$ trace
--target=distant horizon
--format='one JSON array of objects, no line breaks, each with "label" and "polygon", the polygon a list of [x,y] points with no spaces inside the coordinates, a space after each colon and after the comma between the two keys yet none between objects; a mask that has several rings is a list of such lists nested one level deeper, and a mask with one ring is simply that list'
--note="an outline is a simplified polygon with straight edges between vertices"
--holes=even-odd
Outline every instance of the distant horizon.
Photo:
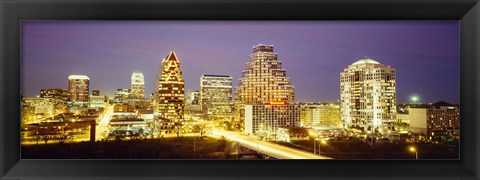
[{"label": "distant horizon", "polygon": [[130,88],[131,74],[136,71],[142,72],[145,78],[145,96],[149,97],[163,58],[171,51],[175,51],[179,59],[185,85],[185,94],[189,90],[198,90],[201,75],[224,75],[232,77],[233,87],[236,87],[254,46],[258,44],[270,44],[274,46],[274,50],[295,87],[295,102],[336,102],[340,97],[340,73],[351,64],[365,56],[396,69],[397,73],[397,104],[410,103],[410,97],[419,96],[418,102],[427,104],[443,101],[453,104],[459,104],[460,91],[459,26],[458,21],[356,21],[260,22],[246,21],[234,22],[212,21],[52,21],[23,21],[22,26],[22,96],[27,97],[35,97],[40,94],[40,89],[67,88],[67,76],[72,75],[87,75],[90,79],[90,92],[95,89],[100,90],[101,95],[113,96],[116,89]]}]

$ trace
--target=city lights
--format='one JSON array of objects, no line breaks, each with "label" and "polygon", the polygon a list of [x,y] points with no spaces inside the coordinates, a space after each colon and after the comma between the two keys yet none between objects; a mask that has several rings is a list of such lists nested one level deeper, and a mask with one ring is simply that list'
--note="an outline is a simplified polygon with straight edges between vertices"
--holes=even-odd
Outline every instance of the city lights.
[{"label": "city lights", "polygon": [[[258,39],[247,39],[240,41],[231,36],[232,42],[220,32],[209,38],[215,41],[217,35],[223,37],[222,44],[208,43],[201,35],[216,29],[211,27],[207,32],[199,31],[192,35],[174,35],[181,32],[194,32],[187,28],[177,32],[165,31],[154,31],[166,34],[157,40],[157,33],[134,42],[135,36],[120,51],[116,45],[102,50],[110,43],[97,40],[102,46],[91,45],[97,52],[88,51],[85,56],[68,54],[61,51],[47,52],[55,56],[42,59],[67,59],[55,66],[39,66],[43,78],[22,88],[20,130],[23,158],[41,159],[46,158],[66,159],[70,158],[89,159],[320,159],[413,159],[413,152],[417,160],[420,152],[421,159],[456,159],[459,154],[460,126],[460,107],[456,99],[444,94],[449,91],[439,93],[428,91],[428,87],[437,85],[430,78],[446,72],[437,73],[429,70],[430,76],[420,77],[417,69],[425,70],[423,63],[418,63],[418,69],[412,67],[414,52],[404,52],[408,45],[387,47],[384,43],[380,49],[372,49],[377,42],[350,45],[368,49],[342,52],[340,48],[330,52],[315,44],[303,45],[303,39],[326,35],[315,31],[313,36],[297,37],[305,31],[287,31],[300,40],[286,42],[268,38],[277,36],[275,31],[264,37],[263,28],[258,28],[257,34],[276,45],[258,44],[250,48]],[[30,63],[24,76],[34,80],[35,72]],[[424,94],[413,94],[411,87],[417,88]],[[43,38],[25,38],[52,43]],[[382,39],[388,44],[398,42]],[[41,56],[35,53],[27,58]],[[116,37],[120,43],[123,37]],[[438,64],[444,61],[430,61]],[[445,79],[445,87],[450,86]],[[274,29],[280,32],[285,28]],[[363,56],[367,52],[371,57]],[[93,62],[89,59],[102,60]],[[111,28],[116,31],[122,28]]]}]

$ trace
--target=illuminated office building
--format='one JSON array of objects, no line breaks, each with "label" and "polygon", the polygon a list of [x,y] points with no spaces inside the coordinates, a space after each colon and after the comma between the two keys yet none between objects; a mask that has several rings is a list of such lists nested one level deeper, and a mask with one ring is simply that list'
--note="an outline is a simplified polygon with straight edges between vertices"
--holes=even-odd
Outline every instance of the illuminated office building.
[{"label": "illuminated office building", "polygon": [[281,102],[273,102],[265,104],[245,105],[245,121],[244,132],[248,134],[253,134],[260,135],[268,137],[275,137],[274,133],[278,132],[278,128],[300,127],[300,105],[294,104],[289,104]]},{"label": "illuminated office building", "polygon": [[81,102],[88,103],[89,101],[89,77],[84,75],[70,75],[68,78],[68,92],[69,100],[73,102]]},{"label": "illuminated office building", "polygon": [[310,126],[317,125],[333,127],[343,127],[343,125],[341,119],[341,113],[340,109],[339,104],[331,103],[307,103],[301,105],[301,126]]},{"label": "illuminated office building", "polygon": [[156,103],[158,115],[157,119],[161,122],[156,126],[162,129],[172,129],[175,125],[180,123],[183,121],[185,101],[184,103],[184,81],[182,78],[182,73],[180,68],[180,64],[179,60],[176,55],[172,50],[167,57],[162,60],[162,64],[163,66],[157,83],[158,87],[156,87],[157,98]]},{"label": "illuminated office building", "polygon": [[92,90],[92,94],[89,98],[89,107],[92,108],[103,108],[105,107],[107,103],[107,99],[106,96],[100,96],[100,91],[98,90]]},{"label": "illuminated office building", "polygon": [[127,103],[127,100],[130,94],[130,89],[124,88],[122,89],[117,89],[115,92],[114,102],[117,103]]},{"label": "illuminated office building", "polygon": [[235,111],[235,120],[234,124],[238,124],[237,128],[241,129],[244,121],[244,106],[248,104],[255,104],[267,102],[294,102],[294,86],[291,85],[290,79],[286,74],[286,70],[282,68],[282,62],[278,61],[278,55],[273,50],[273,45],[268,45],[260,44],[253,47],[253,52],[250,56],[249,60],[245,65],[246,69],[242,72],[242,76],[239,80],[239,84],[235,89],[235,103],[234,107]]},{"label": "illuminated office building", "polygon": [[230,119],[232,116],[233,103],[232,98],[232,79],[230,76],[218,75],[203,75],[200,79],[200,100],[202,113],[210,118],[226,118]]},{"label": "illuminated office building", "polygon": [[[22,117],[22,120],[26,118],[31,120],[27,123],[32,123],[36,120],[40,120],[43,118],[53,117],[55,115],[60,113],[64,113],[66,111],[66,107],[63,100],[55,98],[54,98],[33,97],[35,98],[23,98],[22,101],[22,108],[25,107],[31,107],[32,113],[29,114],[29,117]],[[41,119],[37,119],[37,117],[41,117]]]},{"label": "illuminated office building", "polygon": [[130,97],[131,99],[144,100],[145,98],[145,90],[144,79],[144,75],[140,72],[133,72],[131,78],[131,86]]},{"label": "illuminated office building", "polygon": [[40,97],[47,98],[53,98],[60,99],[64,101],[68,101],[69,98],[68,91],[60,88],[54,88],[50,89],[41,89],[40,92]]},{"label": "illuminated office building", "polygon": [[422,134],[427,136],[429,140],[440,138],[444,139],[449,138],[459,138],[460,122],[460,111],[459,106],[441,101],[430,105],[413,105],[409,108],[408,113],[409,127],[410,131]]},{"label": "illuminated office building", "polygon": [[396,120],[396,74],[395,69],[368,58],[369,57],[365,57],[348,66],[349,67],[340,73],[340,87],[342,119],[345,127],[358,129],[366,132],[374,130],[377,131],[392,129]]}]

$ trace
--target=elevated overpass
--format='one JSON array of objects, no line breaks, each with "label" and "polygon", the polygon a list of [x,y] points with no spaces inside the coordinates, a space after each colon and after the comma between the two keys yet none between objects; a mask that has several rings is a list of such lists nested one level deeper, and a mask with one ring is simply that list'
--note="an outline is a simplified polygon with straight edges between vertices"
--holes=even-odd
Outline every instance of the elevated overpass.
[{"label": "elevated overpass", "polygon": [[256,151],[260,153],[268,155],[274,157],[278,159],[333,159],[326,156],[318,155],[300,150],[284,146],[273,143],[262,141],[256,139],[248,136],[243,135],[237,132],[227,131],[216,129],[212,129],[210,136],[219,137],[224,137],[229,140],[238,142],[242,146]]}]

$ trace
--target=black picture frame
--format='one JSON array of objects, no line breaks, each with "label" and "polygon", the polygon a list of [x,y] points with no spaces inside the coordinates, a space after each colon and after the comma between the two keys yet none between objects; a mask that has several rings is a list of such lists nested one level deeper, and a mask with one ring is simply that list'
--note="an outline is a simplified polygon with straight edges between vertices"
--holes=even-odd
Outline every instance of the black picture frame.
[{"label": "black picture frame", "polygon": [[[479,121],[480,85],[480,4],[478,0],[347,0],[229,0],[138,0],[0,0],[1,25],[0,72],[0,175],[2,179],[124,179],[285,179],[453,179],[479,179],[480,131]],[[407,160],[304,160],[242,161],[220,160],[20,160],[19,108],[20,104],[20,24],[21,20],[456,20],[460,20],[461,88],[461,133],[460,160],[427,160],[423,161]]]}]

